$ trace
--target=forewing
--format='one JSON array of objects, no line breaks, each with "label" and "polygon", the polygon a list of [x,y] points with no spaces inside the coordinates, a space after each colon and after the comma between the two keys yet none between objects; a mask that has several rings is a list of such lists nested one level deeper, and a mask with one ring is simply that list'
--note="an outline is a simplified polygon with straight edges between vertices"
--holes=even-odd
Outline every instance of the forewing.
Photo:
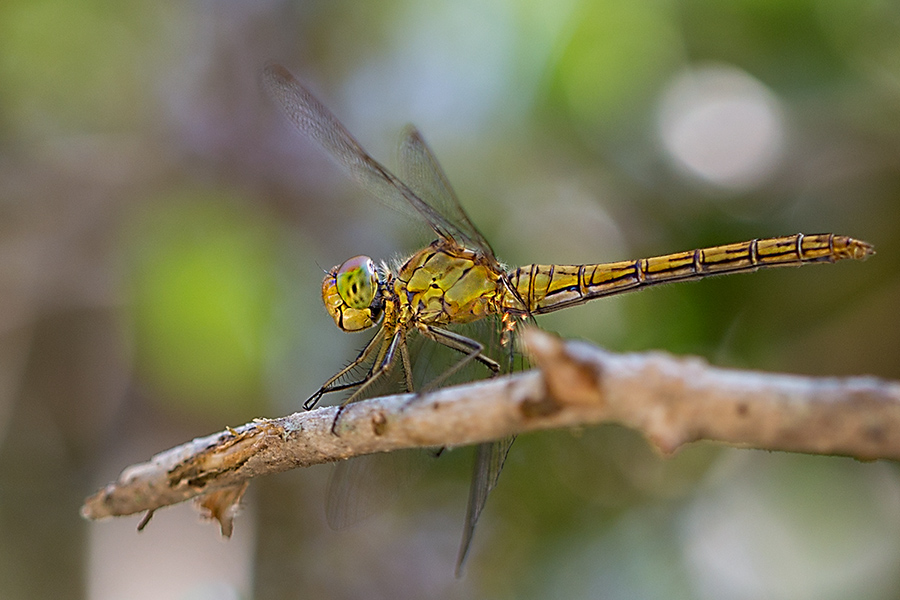
[{"label": "forewing", "polygon": [[266,67],[263,73],[263,81],[270,94],[278,101],[288,118],[299,131],[314,140],[363,187],[391,207],[402,212],[409,212],[410,207],[419,218],[424,218],[439,236],[454,240],[458,230],[449,220],[430,207],[412,190],[366,152],[334,115],[281,65],[274,64]]}]

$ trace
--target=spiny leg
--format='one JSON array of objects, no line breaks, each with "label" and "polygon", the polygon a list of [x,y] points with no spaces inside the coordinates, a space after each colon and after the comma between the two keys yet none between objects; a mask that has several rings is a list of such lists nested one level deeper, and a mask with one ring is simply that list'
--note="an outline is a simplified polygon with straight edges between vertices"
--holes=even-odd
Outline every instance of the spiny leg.
[{"label": "spiny leg", "polygon": [[340,417],[348,405],[358,398],[360,394],[373,384],[375,381],[388,372],[394,360],[398,346],[405,348],[405,335],[402,329],[398,328],[395,332],[389,343],[385,339],[385,342],[382,346],[382,351],[370,370],[365,379],[358,383],[359,387],[339,406],[332,424],[331,432],[337,436],[336,428]]},{"label": "spiny leg", "polygon": [[336,384],[336,382],[368,359],[374,349],[379,346],[384,336],[384,329],[377,332],[352,362],[326,381],[319,390],[307,399],[303,404],[303,408],[307,410],[313,409],[324,394],[352,388],[363,384],[371,375],[371,368],[368,374],[360,380],[348,383]]},{"label": "spiny leg", "polygon": [[[415,386],[412,377],[412,366],[409,354],[408,344],[403,343],[400,348],[402,364],[405,371],[406,385],[407,392],[411,393],[415,393]],[[435,458],[441,455],[445,448],[441,447],[432,453]]]},{"label": "spiny leg", "polygon": [[444,381],[473,360],[480,362],[491,371],[491,377],[496,376],[501,370],[500,364],[483,354],[484,345],[477,341],[453,332],[428,325],[424,330],[423,334],[438,343],[464,354],[463,358],[426,385],[420,393],[436,388]]},{"label": "spiny leg", "polygon": [[415,388],[413,380],[411,359],[410,358],[408,344],[404,342],[400,347],[400,351],[402,364],[405,374],[406,391],[409,393],[415,393]]},{"label": "spiny leg", "polygon": [[[461,352],[466,355],[446,371],[423,387],[409,402],[418,398],[424,393],[439,386],[439,384],[455,373],[461,368],[473,360],[480,362],[489,368],[491,372],[490,377],[496,376],[500,371],[500,364],[482,354],[484,348],[483,344],[467,337],[445,330],[428,325],[422,333],[432,340],[454,350]],[[442,447],[433,453],[436,458],[446,449]]]}]

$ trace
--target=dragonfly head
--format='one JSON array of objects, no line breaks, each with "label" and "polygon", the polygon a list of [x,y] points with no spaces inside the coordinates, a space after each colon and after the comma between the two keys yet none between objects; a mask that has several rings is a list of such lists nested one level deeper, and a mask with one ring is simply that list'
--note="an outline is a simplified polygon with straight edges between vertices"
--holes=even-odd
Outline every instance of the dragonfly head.
[{"label": "dragonfly head", "polygon": [[383,312],[383,302],[379,287],[379,277],[377,269],[372,259],[366,256],[356,256],[333,268],[327,273],[322,286],[323,303],[339,328],[348,332],[359,331],[371,327],[380,320]]}]

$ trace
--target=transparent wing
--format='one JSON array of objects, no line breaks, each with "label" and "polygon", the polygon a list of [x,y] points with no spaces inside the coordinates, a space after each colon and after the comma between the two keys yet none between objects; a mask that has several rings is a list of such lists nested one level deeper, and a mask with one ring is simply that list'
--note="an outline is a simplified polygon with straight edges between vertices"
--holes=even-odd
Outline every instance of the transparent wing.
[{"label": "transparent wing", "polygon": [[438,212],[453,225],[457,235],[456,242],[469,248],[476,249],[496,261],[493,251],[488,242],[473,224],[462,207],[443,170],[419,131],[416,127],[409,125],[405,130],[400,149],[400,165],[401,175],[413,192]]},{"label": "transparent wing", "polygon": [[[461,576],[470,548],[476,526],[490,494],[497,484],[506,459],[516,436],[510,436],[496,441],[477,445],[463,534],[457,560],[456,575]],[[501,325],[498,319],[494,318],[491,329],[489,350],[494,357],[500,359],[503,374],[527,368],[526,357],[515,352],[515,343],[507,347],[502,347],[499,340]]]},{"label": "transparent wing", "polygon": [[515,439],[514,435],[497,441],[478,445],[476,449],[476,455],[475,466],[471,485],[463,534],[457,560],[456,573],[460,577],[470,548],[476,525],[490,493],[496,486],[508,453]]},{"label": "transparent wing", "polygon": [[[417,195],[414,191],[368,154],[329,110],[304,87],[282,65],[268,65],[263,73],[263,81],[268,90],[281,106],[288,118],[297,129],[314,140],[363,187],[388,205],[402,212],[409,212],[410,206],[418,217],[425,219],[438,235],[457,244],[464,245],[469,241],[490,252],[489,248],[471,224],[450,191],[451,206],[456,205],[450,218],[443,215]],[[424,191],[445,189],[450,190],[446,180],[424,143],[418,144],[413,142],[411,153],[414,164],[422,165],[424,174],[436,169],[441,181],[421,186]],[[462,230],[454,224],[454,220],[466,225]],[[425,151],[424,160],[420,149]]]},{"label": "transparent wing", "polygon": [[[419,132],[413,127],[408,128],[401,145],[401,174],[408,183],[404,183],[368,154],[331,112],[304,87],[281,65],[270,65],[263,71],[264,84],[297,129],[314,140],[363,187],[392,208],[424,219],[439,236],[457,245],[479,251],[499,266],[493,250],[465,213],[439,164]],[[380,460],[342,463],[329,485],[328,520],[333,527],[341,527],[365,517],[384,503],[371,493],[372,483],[382,479]],[[507,454],[514,438],[478,446],[463,538],[457,569],[461,569],[468,551],[475,527],[490,492],[495,486]],[[515,293],[515,289],[506,281],[507,287]]]},{"label": "transparent wing", "polygon": [[337,463],[330,476],[326,491],[326,521],[330,528],[337,530],[353,525],[385,510],[399,500],[425,473],[431,460],[430,453],[419,450],[403,450],[358,457]]},{"label": "transparent wing", "polygon": [[[432,452],[421,450],[403,450],[367,455],[336,463],[330,474],[326,490],[325,510],[327,523],[331,529],[340,530],[383,512],[394,505],[409,492],[428,470],[433,456]],[[360,400],[387,394],[408,393],[403,363],[399,359],[394,368],[375,384],[364,391]],[[415,334],[406,340],[415,359],[414,366],[420,357],[428,358],[430,347],[436,345]],[[368,368],[368,364],[363,366],[363,370]]]}]

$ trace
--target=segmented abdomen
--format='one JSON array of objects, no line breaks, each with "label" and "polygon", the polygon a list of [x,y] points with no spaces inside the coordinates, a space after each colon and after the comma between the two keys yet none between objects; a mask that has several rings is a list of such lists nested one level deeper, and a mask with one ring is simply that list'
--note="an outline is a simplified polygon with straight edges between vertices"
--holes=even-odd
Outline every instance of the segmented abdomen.
[{"label": "segmented abdomen", "polygon": [[533,314],[547,313],[593,299],[662,283],[696,279],[722,274],[754,271],[761,268],[802,265],[807,263],[832,262],[843,259],[863,259],[875,251],[870,244],[850,237],[832,234],[797,235],[755,240],[636,260],[597,264],[575,265],[527,265],[509,272],[508,276],[519,297],[507,291],[503,299],[503,309],[515,313],[525,313],[522,302],[527,305],[527,311]]}]

